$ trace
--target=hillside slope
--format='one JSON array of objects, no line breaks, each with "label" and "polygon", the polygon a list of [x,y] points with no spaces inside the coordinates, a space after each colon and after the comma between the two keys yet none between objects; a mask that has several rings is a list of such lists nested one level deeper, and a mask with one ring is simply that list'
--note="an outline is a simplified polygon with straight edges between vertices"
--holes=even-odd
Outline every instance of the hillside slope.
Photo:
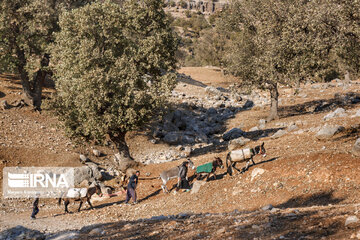
[{"label": "hillside slope", "polygon": [[[161,190],[161,181],[157,179],[140,181],[138,189],[139,204],[132,206],[124,205],[124,195],[95,201],[96,209],[65,215],[62,207],[58,207],[55,200],[43,200],[37,221],[30,220],[31,200],[13,200],[1,199],[0,208],[1,221],[0,231],[19,225],[42,231],[48,234],[72,234],[77,237],[144,239],[176,238],[198,239],[202,238],[217,239],[225,237],[232,239],[298,239],[302,238],[311,239],[339,239],[360,238],[360,222],[344,227],[347,216],[360,216],[360,175],[360,159],[352,154],[352,148],[360,133],[360,80],[347,85],[340,81],[302,86],[296,96],[293,89],[280,87],[280,119],[266,124],[264,129],[259,129],[259,120],[266,118],[269,107],[266,101],[268,93],[256,91],[250,95],[242,96],[245,103],[247,99],[255,101],[255,106],[237,111],[234,117],[222,122],[225,132],[236,127],[246,132],[250,142],[245,146],[253,147],[265,142],[267,157],[255,156],[256,164],[243,174],[227,175],[225,169],[219,169],[217,178],[207,182],[199,181],[193,184],[200,187],[198,192],[183,192],[164,194]],[[7,166],[79,166],[78,153],[86,153],[90,156],[91,146],[77,147],[63,136],[63,132],[56,128],[57,120],[44,113],[40,114],[25,108],[12,108],[7,110],[0,110],[0,170]],[[183,68],[179,72],[191,76],[185,81],[180,81],[175,91],[182,97],[172,100],[181,103],[201,99],[205,108],[208,94],[207,87],[212,86],[227,90],[233,82],[212,68]],[[149,152],[168,151],[178,146],[172,147],[158,139],[151,142],[151,134],[146,132],[132,133],[127,137],[131,151],[136,160]],[[220,133],[218,138],[214,135],[212,144],[192,144],[191,158],[197,166],[210,161],[217,155],[224,160],[228,152],[227,143],[222,141]],[[0,99],[10,103],[19,99],[20,85],[16,78],[3,75],[0,80]],[[142,176],[156,177],[164,170],[179,164],[185,159],[181,158],[174,161],[141,166]],[[344,130],[327,139],[318,140],[315,135],[325,124],[343,126]],[[97,147],[106,154],[102,157],[90,157],[106,168],[114,152],[111,148]],[[339,108],[344,109],[341,114],[323,118]],[[275,209],[271,211],[258,210],[270,203]],[[139,220],[162,215],[152,220]],[[77,207],[71,204],[70,208],[73,212]],[[83,228],[81,232],[68,232]],[[173,179],[168,186],[176,183]],[[45,95],[52,90],[47,88]]]}]

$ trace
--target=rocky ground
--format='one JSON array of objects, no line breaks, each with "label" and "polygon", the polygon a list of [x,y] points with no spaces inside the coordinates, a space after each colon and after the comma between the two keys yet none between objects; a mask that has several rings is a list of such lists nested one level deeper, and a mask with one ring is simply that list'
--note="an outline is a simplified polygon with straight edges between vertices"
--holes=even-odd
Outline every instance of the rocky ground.
[{"label": "rocky ground", "polygon": [[[139,204],[130,206],[124,204],[124,195],[108,198],[94,199],[95,210],[85,210],[79,213],[63,214],[63,206],[58,207],[55,200],[42,200],[37,221],[30,220],[31,200],[1,199],[0,208],[0,237],[20,233],[24,236],[46,236],[50,239],[86,238],[107,239],[143,239],[176,238],[197,239],[203,238],[216,239],[224,238],[235,239],[360,239],[359,202],[360,178],[358,174],[360,167],[359,147],[355,145],[360,133],[360,81],[345,83],[339,79],[329,83],[307,84],[296,90],[284,86],[280,87],[280,119],[268,123],[264,122],[269,108],[269,101],[267,92],[237,93],[232,91],[233,79],[224,77],[214,68],[182,68],[180,72],[178,85],[174,92],[166,116],[141,131],[128,134],[127,139],[134,158],[140,162],[141,178],[158,177],[161,171],[180,164],[188,156],[197,165],[209,162],[217,155],[224,160],[229,149],[252,147],[265,142],[267,158],[255,157],[256,164],[243,174],[227,175],[224,168],[217,171],[217,178],[209,181],[193,181],[193,189],[189,192],[162,194],[160,179],[141,179],[138,190]],[[99,165],[96,170],[102,175],[109,174],[114,177],[104,183],[119,190],[119,173],[114,167],[115,159],[113,146],[78,146],[67,139],[57,127],[57,121],[45,112],[40,114],[27,108],[13,108],[0,110],[0,168],[12,166],[97,166],[79,160],[79,154],[83,154]],[[6,100],[9,105],[20,99],[20,82],[12,76],[2,75],[0,81],[0,101]],[[69,207],[74,212],[78,203]],[[168,188],[174,184],[175,180],[168,182]],[[47,88],[44,95],[48,95],[52,90]]]}]

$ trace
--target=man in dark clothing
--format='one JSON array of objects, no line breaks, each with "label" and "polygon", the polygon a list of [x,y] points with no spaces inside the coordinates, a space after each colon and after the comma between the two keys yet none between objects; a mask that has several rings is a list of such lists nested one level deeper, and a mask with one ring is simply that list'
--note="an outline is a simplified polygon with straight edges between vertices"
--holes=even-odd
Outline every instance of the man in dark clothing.
[{"label": "man in dark clothing", "polygon": [[130,203],[128,203],[131,197],[133,200],[133,204],[135,204],[137,203],[136,199],[137,199],[136,193],[136,189],[138,182],[138,177],[140,174],[139,170],[138,172],[137,170],[136,173],[131,176],[129,180],[129,182],[127,186],[127,190],[125,203],[128,204]]},{"label": "man in dark clothing", "polygon": [[33,210],[31,215],[31,219],[36,219],[36,216],[39,211],[38,205],[39,201],[39,197],[36,197],[33,203]]},{"label": "man in dark clothing", "polygon": [[190,188],[187,177],[187,174],[189,162],[188,161],[184,161],[179,167],[180,168],[179,170],[178,183],[177,190],[182,189],[188,189]]}]

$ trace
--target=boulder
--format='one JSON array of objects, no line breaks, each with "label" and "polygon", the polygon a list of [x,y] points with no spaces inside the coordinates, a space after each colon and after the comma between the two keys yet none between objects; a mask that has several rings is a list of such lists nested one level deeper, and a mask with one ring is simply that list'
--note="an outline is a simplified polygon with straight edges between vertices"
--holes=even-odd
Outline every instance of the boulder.
[{"label": "boulder", "polygon": [[317,132],[316,137],[317,139],[321,140],[330,138],[335,135],[335,134],[340,132],[344,130],[344,127],[337,125],[325,125]]},{"label": "boulder", "polygon": [[223,134],[223,140],[228,141],[233,139],[238,138],[244,135],[245,132],[238,128],[234,128],[230,130]]},{"label": "boulder", "polygon": [[254,106],[254,102],[248,99],[243,106],[244,109],[248,109],[253,107]]},{"label": "boulder", "polygon": [[93,149],[93,152],[94,156],[99,157],[103,154],[98,150],[96,149]]},{"label": "boulder", "polygon": [[260,119],[259,122],[258,128],[261,130],[265,129],[266,125],[266,120],[264,119]]},{"label": "boulder", "polygon": [[40,240],[45,239],[45,234],[40,232],[40,231],[35,230],[26,228],[22,226],[18,225],[18,226],[8,229],[7,229],[4,231],[0,232],[0,239],[7,240],[19,239]]},{"label": "boulder", "polygon": [[264,169],[260,168],[256,168],[252,171],[251,176],[251,181],[252,181],[258,176],[262,175],[265,171]]},{"label": "boulder", "polygon": [[271,138],[276,139],[281,137],[287,133],[287,131],[281,129],[279,130],[274,134],[271,136]]},{"label": "boulder", "polygon": [[86,166],[78,167],[74,168],[74,183],[75,187],[79,185],[85,180],[89,182],[93,182],[95,180],[101,180],[102,176],[102,175],[97,166],[97,165],[92,163],[90,166]]},{"label": "boulder", "polygon": [[232,150],[240,148],[245,145],[249,142],[250,142],[250,139],[242,137],[238,138],[237,138],[230,141],[228,147],[229,151],[233,151]]},{"label": "boulder", "polygon": [[291,132],[292,131],[298,130],[298,126],[294,123],[290,125],[289,125],[287,129],[287,131]]},{"label": "boulder", "polygon": [[354,215],[352,216],[347,217],[346,221],[345,222],[345,226],[347,226],[351,224],[354,224],[359,222],[359,218],[358,220],[357,216]]},{"label": "boulder", "polygon": [[326,121],[336,117],[343,117],[347,115],[345,109],[341,108],[337,108],[335,111],[328,114],[322,119],[325,121]]},{"label": "boulder", "polygon": [[84,163],[89,161],[89,160],[85,155],[81,154],[78,156],[80,157],[80,161]]},{"label": "boulder", "polygon": [[204,181],[195,181],[193,184],[191,191],[191,194],[195,194],[198,193],[201,187],[202,186],[206,184],[206,182]]},{"label": "boulder", "polygon": [[165,135],[163,139],[163,141],[169,144],[175,145],[180,143],[181,141],[181,133],[175,132],[170,132],[166,134]]},{"label": "boulder", "polygon": [[215,96],[223,94],[219,91],[219,90],[214,87],[210,86],[209,86],[205,88],[205,92],[209,94],[210,95],[215,95]]},{"label": "boulder", "polygon": [[360,156],[360,138],[358,138],[355,143],[352,149],[352,153],[356,156]]}]

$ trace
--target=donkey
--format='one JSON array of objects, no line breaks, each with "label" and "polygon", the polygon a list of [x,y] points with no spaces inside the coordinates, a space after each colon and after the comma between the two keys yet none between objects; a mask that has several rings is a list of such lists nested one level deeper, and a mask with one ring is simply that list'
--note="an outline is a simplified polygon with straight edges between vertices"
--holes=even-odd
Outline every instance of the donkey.
[{"label": "donkey", "polygon": [[212,173],[215,179],[217,178],[215,172],[218,167],[223,168],[224,168],[223,163],[223,162],[219,157],[215,157],[214,161],[201,165],[196,168],[196,172],[195,177],[196,175],[197,180],[201,180],[202,176],[202,174],[206,174],[206,181],[208,181],[210,177],[210,176]]},{"label": "donkey", "polygon": [[61,205],[61,200],[63,200],[65,208],[65,213],[69,213],[68,208],[69,203],[71,198],[74,198],[74,201],[80,201],[80,203],[77,211],[80,212],[81,207],[84,201],[86,200],[90,206],[91,210],[93,207],[90,201],[92,195],[95,194],[102,195],[100,186],[96,183],[95,182],[94,186],[90,186],[86,188],[72,188],[68,189],[68,191],[62,194],[62,195],[58,200],[58,205]]},{"label": "donkey", "polygon": [[[266,150],[264,146],[264,141],[262,144],[257,146],[254,148],[249,148],[237,150],[232,151],[227,154],[226,161],[227,171],[231,177],[233,172],[232,168],[235,168],[237,171],[242,173],[246,171],[249,167],[250,161],[255,165],[253,158],[255,155],[262,154],[264,158],[265,156],[266,158]],[[236,167],[236,163],[238,163],[239,162],[246,162],[246,167],[242,168],[242,170],[240,170]]]},{"label": "donkey", "polygon": [[[164,192],[168,193],[169,191],[166,185],[169,180],[175,178],[177,178],[179,175],[180,166],[178,166],[161,172],[160,177],[163,182],[163,183],[161,186]],[[189,163],[189,168],[194,169],[195,169],[194,163],[189,159],[187,160]],[[178,187],[180,183],[179,184],[179,179],[178,182]]]}]

